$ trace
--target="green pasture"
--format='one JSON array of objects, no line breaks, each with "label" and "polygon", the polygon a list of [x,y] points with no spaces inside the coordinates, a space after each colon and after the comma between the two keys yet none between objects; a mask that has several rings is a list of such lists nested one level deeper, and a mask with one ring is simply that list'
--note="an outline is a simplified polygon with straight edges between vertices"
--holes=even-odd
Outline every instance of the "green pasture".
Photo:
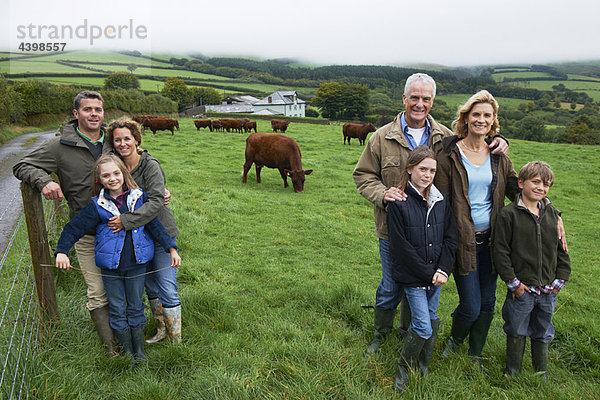
[{"label": "green pasture", "polygon": [[3,61],[0,61],[0,73],[16,74],[21,73],[54,73],[75,74],[95,73],[97,72],[60,64],[40,57],[40,58],[15,59]]},{"label": "green pasture", "polygon": [[502,82],[506,78],[512,79],[513,78],[551,78],[552,76],[551,74],[542,72],[531,72],[527,71],[513,72],[502,72],[497,70],[492,74],[492,78],[497,82]]},{"label": "green pasture", "polygon": [[[32,79],[36,80],[45,81],[58,85],[61,84],[75,86],[93,87],[100,90],[104,85],[105,78],[89,77],[37,77],[35,78],[13,78],[10,80],[19,81],[23,81]],[[165,82],[148,79],[139,79],[140,85],[140,89],[144,91],[150,91],[154,92],[162,90]],[[228,89],[226,93],[242,93],[244,90],[237,91]],[[211,85],[192,85],[192,84],[187,87],[208,87]]]},{"label": "green pasture", "polygon": [[540,90],[553,91],[552,87],[561,83],[568,89],[575,91],[587,93],[595,102],[600,101],[600,81],[596,82],[565,81],[564,81],[528,81],[526,87],[532,88]]},{"label": "green pasture", "polygon": [[530,67],[514,67],[508,66],[510,67],[495,67],[494,69],[494,73],[501,73],[510,71],[514,71],[516,70],[525,72],[530,71]]},{"label": "green pasture", "polygon": [[[137,75],[149,75],[161,77],[173,77],[186,78],[205,79],[227,81],[233,79],[220,76],[201,73],[198,72],[180,69],[168,69],[147,67],[137,67],[133,73]],[[126,65],[81,64],[81,65],[99,69],[110,72],[129,72]]]},{"label": "green pasture", "polygon": [[[458,109],[458,107],[465,103],[473,94],[450,94],[448,95],[442,95],[436,96],[436,99],[440,99],[446,102],[447,106],[454,110]],[[523,99],[519,99],[500,97],[494,98],[497,100],[501,108],[510,106],[511,107],[517,107],[519,104],[528,102],[528,100]],[[435,105],[433,109],[435,110]]]},{"label": "green pasture", "polygon": [[573,74],[568,74],[568,76],[569,80],[578,79],[595,81],[600,82],[600,78],[596,77],[583,75]]},{"label": "green pasture", "polygon": [[[296,140],[302,152],[304,169],[315,170],[306,180],[304,193],[298,194],[285,187],[277,169],[263,168],[261,185],[257,183],[254,166],[249,172],[247,184],[241,183],[246,134],[209,132],[206,128],[197,132],[191,119],[181,119],[179,131],[144,135],[141,146],[161,161],[172,196],[171,206],[179,227],[178,244],[183,261],[177,275],[183,315],[183,344],[164,343],[146,346],[149,362],[132,370],[124,359],[105,359],[85,306],[85,286],[79,271],[55,272],[61,318],[42,339],[32,382],[34,398],[89,399],[400,399],[393,391],[393,376],[403,342],[394,331],[373,360],[362,357],[372,334],[373,311],[361,307],[372,305],[381,274],[371,204],[358,194],[351,175],[363,148],[353,139],[351,146],[342,145],[341,125],[290,124],[287,134]],[[458,301],[453,279],[443,288],[438,314],[443,321],[429,376],[414,376],[402,399],[596,399],[600,390],[600,279],[597,272],[600,235],[597,225],[600,218],[599,148],[511,141],[510,156],[518,169],[528,160],[542,159],[550,163],[557,176],[549,195],[564,217],[573,269],[571,279],[558,297],[555,317],[556,339],[550,343],[549,385],[533,373],[528,349],[525,356],[522,376],[511,380],[503,377],[505,344],[500,308],[507,289],[498,283],[496,314],[484,353],[482,372],[473,365],[464,348],[442,361],[439,356],[450,331],[451,313]],[[146,336],[154,334],[155,324],[147,308]],[[270,131],[269,121],[258,120],[259,131]]]},{"label": "green pasture", "polygon": [[49,61],[62,60],[72,61],[101,62],[113,62],[143,64],[150,65],[151,60],[144,58],[126,55],[110,51],[99,52],[89,51],[72,51],[45,56],[44,59]]}]

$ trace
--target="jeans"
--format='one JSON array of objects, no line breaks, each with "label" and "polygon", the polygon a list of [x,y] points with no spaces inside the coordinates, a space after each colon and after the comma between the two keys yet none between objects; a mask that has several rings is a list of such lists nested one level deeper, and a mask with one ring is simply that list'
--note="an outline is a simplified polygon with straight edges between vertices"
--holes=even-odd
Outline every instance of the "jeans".
[{"label": "jeans", "polygon": [[128,329],[142,326],[147,322],[144,313],[145,306],[142,300],[146,268],[148,263],[123,267],[119,266],[116,270],[102,269],[102,278],[108,299],[109,311],[109,322],[111,327],[118,333],[123,333]]},{"label": "jeans", "polygon": [[469,272],[466,276],[458,273],[454,273],[454,277],[459,297],[459,304],[452,315],[456,319],[468,324],[475,322],[478,318],[481,312],[494,312],[496,297],[495,297],[497,278],[498,275],[492,272],[492,267],[490,249],[487,243],[477,245],[476,252],[477,270]]},{"label": "jeans", "polygon": [[386,310],[395,310],[399,304],[403,294],[403,288],[392,279],[392,263],[389,251],[389,241],[384,239],[379,239],[379,248],[382,270],[382,278],[376,292],[376,306]]},{"label": "jeans", "polygon": [[148,273],[145,278],[145,285],[146,293],[149,299],[159,298],[164,307],[170,308],[180,305],[177,289],[176,276],[177,268],[170,267],[171,263],[170,253],[166,252],[160,244],[155,241],[154,259],[148,264]]},{"label": "jeans", "polygon": [[404,292],[410,307],[412,317],[410,329],[423,339],[429,339],[432,335],[431,320],[438,320],[436,313],[439,304],[439,300],[441,291],[441,287],[432,285],[427,288],[405,287]]},{"label": "jeans", "polygon": [[522,296],[517,297],[513,300],[509,290],[502,311],[503,318],[505,321],[503,328],[507,335],[518,337],[530,336],[532,340],[540,342],[547,343],[553,339],[555,332],[552,322],[552,317],[555,309],[556,301],[556,294],[553,293],[536,295],[525,291]]}]

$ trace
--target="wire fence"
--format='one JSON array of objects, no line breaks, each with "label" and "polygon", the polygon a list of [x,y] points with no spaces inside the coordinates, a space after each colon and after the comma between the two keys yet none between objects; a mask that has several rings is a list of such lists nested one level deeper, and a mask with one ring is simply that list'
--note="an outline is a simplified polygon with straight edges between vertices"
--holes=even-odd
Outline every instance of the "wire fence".
[{"label": "wire fence", "polygon": [[[41,323],[40,308],[36,293],[34,273],[32,266],[27,227],[24,213],[20,212],[20,217],[14,229],[2,254],[0,262],[0,359],[2,365],[0,380],[0,397],[4,399],[25,399],[30,397],[33,373],[37,353],[39,348]],[[54,203],[44,200],[43,204],[46,226],[49,232],[55,234],[60,228]],[[20,200],[16,198],[12,202]],[[0,219],[4,217],[4,212]]]}]

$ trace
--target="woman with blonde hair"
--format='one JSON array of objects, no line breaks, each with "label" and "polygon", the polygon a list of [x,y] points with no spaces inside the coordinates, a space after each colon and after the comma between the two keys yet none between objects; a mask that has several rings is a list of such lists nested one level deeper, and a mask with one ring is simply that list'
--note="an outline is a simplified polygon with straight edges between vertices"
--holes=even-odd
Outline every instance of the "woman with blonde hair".
[{"label": "woman with blonde hair", "polygon": [[455,216],[458,232],[458,246],[453,273],[459,297],[459,304],[452,315],[453,319],[450,337],[442,356],[448,355],[469,337],[469,354],[481,368],[480,358],[494,314],[497,274],[493,271],[490,252],[490,247],[497,213],[504,205],[505,196],[513,201],[518,192],[517,175],[508,156],[501,154],[492,154],[488,145],[492,136],[497,134],[499,128],[498,115],[498,103],[488,91],[482,90],[475,94],[458,110],[456,119],[452,125],[456,135],[443,139],[442,150],[438,155],[438,172],[435,178],[435,186],[447,195]]}]

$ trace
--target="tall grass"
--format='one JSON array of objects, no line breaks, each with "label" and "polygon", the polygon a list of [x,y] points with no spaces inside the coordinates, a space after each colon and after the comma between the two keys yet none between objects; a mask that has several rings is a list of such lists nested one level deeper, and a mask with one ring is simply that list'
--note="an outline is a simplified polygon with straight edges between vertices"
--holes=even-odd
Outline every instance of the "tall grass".
[{"label": "tall grass", "polygon": [[[365,399],[395,398],[392,379],[402,343],[394,331],[374,360],[362,358],[372,332],[373,312],[360,306],[372,304],[381,273],[371,205],[356,192],[351,172],[363,149],[355,140],[350,147],[342,144],[341,127],[291,123],[287,134],[295,138],[302,151],[304,168],[315,170],[306,180],[304,193],[297,194],[284,186],[277,170],[263,168],[261,184],[256,183],[254,168],[243,185],[241,179],[246,134],[197,132],[190,119],[181,121],[181,129],[172,136],[164,132],[144,136],[142,145],[162,162],[173,197],[172,208],[181,231],[177,241],[184,261],[177,274],[183,310],[183,344],[163,343],[147,346],[149,362],[130,371],[126,360],[105,358],[85,309],[85,287],[78,272],[56,272],[61,321],[44,343],[35,381],[37,398],[128,399]],[[497,311],[484,353],[483,372],[472,365],[465,350],[442,361],[439,356],[450,329],[450,314],[458,301],[453,279],[443,288],[439,311],[442,325],[429,376],[414,377],[403,397],[413,399],[529,399],[533,398],[592,399],[600,394],[600,338],[598,261],[600,197],[598,147],[530,143],[514,140],[509,153],[517,169],[533,158],[547,160],[556,171],[556,182],[549,192],[554,204],[563,211],[573,265],[573,276],[559,296],[555,316],[556,338],[550,345],[550,386],[532,372],[529,354],[525,355],[523,375],[510,381],[503,376],[505,339],[500,311],[505,289],[499,282]],[[156,328],[148,309],[147,336]],[[258,121],[259,131],[270,131],[267,121]]]}]

